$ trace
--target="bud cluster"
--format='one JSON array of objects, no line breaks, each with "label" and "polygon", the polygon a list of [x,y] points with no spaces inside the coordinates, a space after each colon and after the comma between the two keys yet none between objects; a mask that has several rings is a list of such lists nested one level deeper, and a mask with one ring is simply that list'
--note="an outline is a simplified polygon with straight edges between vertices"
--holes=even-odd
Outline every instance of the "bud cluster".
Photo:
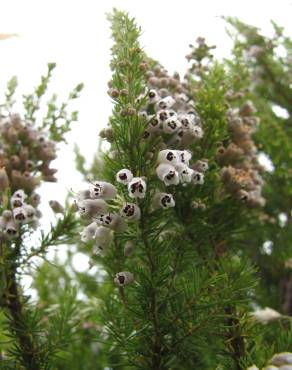
[{"label": "bud cluster", "polygon": [[208,62],[213,59],[213,55],[211,51],[217,47],[213,45],[211,46],[210,46],[206,43],[205,38],[199,36],[196,40],[196,45],[190,45],[190,50],[191,48],[190,54],[186,55],[186,59],[190,62],[192,62],[189,72],[191,75],[195,75],[199,76],[204,73],[208,72],[209,68],[208,66]]},{"label": "bud cluster", "polygon": [[36,128],[29,122],[23,121],[18,114],[11,114],[6,117],[0,117],[0,132],[1,136],[0,151],[0,163],[5,169],[10,181],[10,186],[12,190],[23,189],[30,194],[39,184],[41,179],[45,181],[56,182],[55,174],[57,170],[49,167],[52,160],[56,159],[56,146],[54,142],[49,139],[43,130]]},{"label": "bud cluster", "polygon": [[188,147],[203,137],[203,131],[200,118],[194,107],[194,102],[188,96],[188,87],[186,81],[181,82],[179,74],[175,73],[171,77],[161,66],[157,65],[153,69],[146,72],[147,84],[147,92],[137,99],[142,101],[140,115],[145,118],[146,122],[144,137],[150,139],[159,135],[166,147],[171,146],[176,146],[180,148]]},{"label": "bud cluster", "polygon": [[39,195],[35,193],[31,193],[29,197],[22,188],[13,193],[10,199],[10,207],[4,210],[3,211],[0,217],[0,233],[1,237],[8,239],[13,239],[19,236],[19,232],[22,225],[27,225],[35,229],[36,229],[39,223],[38,220],[41,216],[41,214],[37,207],[40,201]]},{"label": "bud cluster", "polygon": [[255,110],[254,106],[250,101],[246,101],[240,109],[231,109],[227,112],[228,128],[232,141],[227,147],[221,146],[217,149],[216,158],[218,164],[222,166],[221,177],[226,191],[236,198],[252,207],[264,206],[265,200],[262,196],[263,179],[260,174],[260,167],[257,161],[257,150],[252,138],[252,134],[255,130],[258,124],[258,118],[254,116]]},{"label": "bud cluster", "polygon": [[40,212],[37,208],[40,202],[40,197],[35,191],[41,180],[48,181],[56,181],[55,174],[57,170],[50,168],[50,162],[56,158],[56,147],[54,142],[50,140],[44,131],[35,127],[32,123],[22,120],[19,114],[13,113],[5,117],[0,115],[0,132],[1,136],[0,147],[0,183],[1,199],[3,211],[0,217],[0,231],[1,237],[12,239],[18,237],[22,225],[26,225],[35,229],[39,224],[38,220],[41,216]]}]

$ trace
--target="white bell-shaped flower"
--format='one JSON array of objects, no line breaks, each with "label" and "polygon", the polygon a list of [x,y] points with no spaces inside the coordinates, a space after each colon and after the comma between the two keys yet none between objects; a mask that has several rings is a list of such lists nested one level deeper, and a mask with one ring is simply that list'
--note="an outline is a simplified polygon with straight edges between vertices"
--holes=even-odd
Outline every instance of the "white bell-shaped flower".
[{"label": "white bell-shaped flower", "polygon": [[114,281],[117,285],[122,286],[128,285],[129,284],[133,282],[134,278],[133,274],[132,273],[127,271],[125,271],[117,273],[114,279]]},{"label": "white bell-shaped flower", "polygon": [[148,99],[150,104],[153,104],[157,102],[160,98],[160,97],[156,90],[152,89],[148,91]]},{"label": "white bell-shaped flower", "polygon": [[144,198],[146,194],[147,185],[144,179],[140,177],[134,177],[128,184],[128,188],[129,196],[132,198]]},{"label": "white bell-shaped flower", "polygon": [[120,215],[112,213],[108,213],[100,215],[96,218],[98,224],[109,228],[113,230],[118,232],[122,232],[126,230],[127,226],[127,225],[124,220]]},{"label": "white bell-shaped flower", "polygon": [[158,178],[165,183],[166,186],[173,185],[178,185],[179,183],[179,175],[178,173],[172,165],[162,163],[157,167],[156,171]]},{"label": "white bell-shaped flower", "polygon": [[92,183],[90,187],[90,194],[91,198],[96,199],[100,199],[109,200],[114,199],[117,193],[117,190],[115,186],[110,183],[102,181],[97,181],[93,183]]},{"label": "white bell-shaped flower", "polygon": [[28,204],[24,204],[23,207],[26,213],[27,217],[27,222],[29,222],[33,221],[34,217],[35,217],[37,212],[36,211],[36,210],[32,205]]},{"label": "white bell-shaped flower", "polygon": [[13,208],[22,207],[24,204],[24,199],[14,196],[12,196],[10,200],[11,208]]},{"label": "white bell-shaped flower", "polygon": [[77,196],[77,201],[81,201],[86,199],[90,199],[90,190],[88,189],[84,189],[86,190],[82,190],[78,191]]},{"label": "white bell-shaped flower", "polygon": [[191,129],[193,126],[195,122],[194,117],[191,115],[183,113],[184,114],[179,114],[179,116],[178,117],[181,123],[182,128],[185,129]]},{"label": "white bell-shaped flower", "polygon": [[158,155],[157,161],[160,165],[162,163],[169,164],[174,164],[180,162],[180,159],[175,150],[163,149],[165,150],[161,150]]},{"label": "white bell-shaped flower", "polygon": [[194,170],[188,167],[186,164],[182,163],[179,163],[175,165],[175,168],[179,174],[179,178],[181,183],[189,183],[192,181],[192,177],[194,172]]},{"label": "white bell-shaped flower", "polygon": [[173,97],[171,96],[166,96],[166,97],[159,100],[156,105],[157,107],[157,109],[161,109],[163,110],[171,108],[175,103],[175,101]]},{"label": "white bell-shaped flower", "polygon": [[18,189],[20,190],[15,191],[12,196],[12,197],[17,198],[18,198],[24,201],[27,197],[27,195],[25,193],[23,189]]},{"label": "white bell-shaped flower", "polygon": [[77,205],[78,210],[80,214],[86,217],[91,217],[95,216],[99,214],[103,214],[107,212],[108,206],[106,202],[102,199],[85,199],[81,201],[76,203]]},{"label": "white bell-shaped flower", "polygon": [[98,226],[96,230],[95,237],[95,252],[101,255],[102,256],[104,256],[109,247],[113,240],[113,233],[109,228],[102,226]]},{"label": "white bell-shaped flower", "polygon": [[163,132],[167,134],[172,134],[178,131],[178,130],[181,126],[181,125],[180,121],[176,118],[175,117],[171,117],[169,118],[163,122],[162,127],[163,128]]},{"label": "white bell-shaped flower", "polygon": [[199,139],[203,137],[203,131],[201,127],[197,125],[195,125],[195,127],[194,125],[190,131],[193,137],[197,139]]},{"label": "white bell-shaped flower", "polygon": [[16,223],[14,219],[12,219],[8,221],[5,227],[4,233],[7,238],[9,239],[13,239],[17,237],[18,235],[19,228],[17,223]]},{"label": "white bell-shaped flower", "polygon": [[24,208],[25,207],[17,207],[15,208],[14,208],[12,212],[13,212],[13,216],[16,223],[20,223],[22,224],[26,222],[27,220],[27,214]]},{"label": "white bell-shaped flower", "polygon": [[171,117],[170,112],[171,111],[163,109],[158,111],[156,116],[161,124],[169,118]]},{"label": "white bell-shaped flower", "polygon": [[188,166],[189,166],[189,161],[190,161],[192,157],[192,153],[188,150],[177,150],[176,152],[180,161]]},{"label": "white bell-shaped flower", "polygon": [[200,184],[200,185],[204,184],[204,174],[200,172],[194,170],[192,174],[192,183],[195,184]]},{"label": "white bell-shaped flower", "polygon": [[141,212],[139,207],[136,204],[132,203],[125,203],[122,208],[120,212],[122,216],[129,220],[134,221],[139,220],[141,216]]},{"label": "white bell-shaped flower", "polygon": [[175,202],[173,197],[172,194],[160,192],[158,193],[156,193],[153,198],[153,204],[155,208],[162,208],[166,209],[168,208],[175,207]]},{"label": "white bell-shaped flower", "polygon": [[131,171],[127,169],[122,169],[117,172],[116,177],[117,182],[124,184],[128,184],[133,178],[133,175]]},{"label": "white bell-shaped flower", "polygon": [[271,364],[276,366],[291,365],[292,365],[292,353],[288,352],[283,352],[281,353],[275,354],[270,361]]},{"label": "white bell-shaped flower", "polygon": [[96,232],[97,228],[97,224],[96,222],[92,222],[92,223],[86,226],[81,233],[81,241],[85,243],[89,242],[89,241],[94,239]]},{"label": "white bell-shaped flower", "polygon": [[209,168],[208,161],[206,160],[198,160],[192,167],[193,169],[198,171],[201,172],[206,172]]}]

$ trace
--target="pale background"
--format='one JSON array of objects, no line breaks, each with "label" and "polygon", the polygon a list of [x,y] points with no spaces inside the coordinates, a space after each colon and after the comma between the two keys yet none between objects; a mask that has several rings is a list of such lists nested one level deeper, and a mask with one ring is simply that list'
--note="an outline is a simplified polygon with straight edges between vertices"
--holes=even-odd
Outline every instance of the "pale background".
[{"label": "pale background", "polygon": [[[183,72],[186,66],[185,56],[188,52],[188,45],[194,42],[198,36],[205,36],[209,44],[217,44],[216,56],[220,57],[227,56],[230,51],[231,43],[225,31],[225,23],[219,16],[228,15],[239,17],[243,21],[261,28],[265,33],[270,34],[272,29],[270,19],[274,20],[286,29],[286,33],[292,37],[292,25],[291,18],[292,2],[284,0],[273,1],[247,0],[238,1],[232,0],[179,1],[127,0],[17,0],[0,0],[0,33],[17,33],[19,37],[0,42],[0,96],[4,91],[7,80],[13,75],[17,75],[20,83],[19,94],[30,92],[39,81],[40,75],[45,72],[47,62],[57,62],[57,67],[51,85],[51,91],[65,97],[71,88],[80,82],[85,82],[85,88],[75,106],[80,112],[78,123],[74,124],[72,131],[67,137],[70,145],[61,147],[56,165],[59,170],[59,183],[45,185],[40,193],[45,194],[44,199],[56,199],[62,202],[69,188],[78,189],[83,181],[75,169],[72,147],[76,142],[90,162],[96,149],[99,129],[106,124],[111,111],[110,99],[107,95],[107,82],[110,78],[109,62],[111,45],[109,24],[106,19],[106,14],[114,7],[127,11],[136,18],[137,22],[144,30],[140,41],[148,54],[158,60],[171,72],[175,70]],[[77,254],[75,266],[80,272],[87,268],[87,258],[82,254]],[[49,212],[44,219],[45,224],[53,214]]]}]

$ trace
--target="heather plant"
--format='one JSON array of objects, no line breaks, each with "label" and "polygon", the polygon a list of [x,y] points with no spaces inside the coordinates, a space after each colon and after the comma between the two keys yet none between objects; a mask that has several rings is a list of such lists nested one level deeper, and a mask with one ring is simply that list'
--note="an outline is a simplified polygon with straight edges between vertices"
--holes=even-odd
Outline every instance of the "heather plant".
[{"label": "heather plant", "polygon": [[76,208],[84,225],[81,235],[81,248],[91,254],[91,267],[96,264],[106,272],[102,283],[105,293],[100,295],[100,323],[104,329],[105,342],[111,344],[108,363],[112,368],[171,369],[204,368],[231,368],[242,369],[250,361],[246,337],[254,331],[253,322],[247,314],[254,294],[256,277],[254,269],[246,257],[240,253],[241,237],[245,230],[247,217],[258,217],[256,209],[264,206],[262,169],[257,160],[257,150],[252,135],[259,123],[254,106],[234,84],[234,73],[212,57],[212,48],[200,37],[187,56],[191,66],[182,79],[177,72],[171,75],[156,61],[148,57],[139,44],[140,28],[124,13],[115,11],[111,17],[113,40],[111,69],[113,73],[108,92],[115,105],[108,124],[100,133],[101,138],[110,142],[110,150],[99,154],[91,170],[84,170],[84,158],[78,153],[77,162],[89,181],[88,186],[76,193]]},{"label": "heather plant", "polygon": [[[18,294],[10,295],[4,292],[3,318],[0,326],[6,328],[2,353],[4,368],[47,369],[181,370],[190,369],[230,370],[291,369],[291,294],[290,290],[291,183],[289,166],[291,157],[290,131],[290,66],[291,42],[275,24],[275,36],[271,39],[261,35],[258,30],[232,19],[234,46],[232,57],[222,61],[216,60],[214,50],[203,37],[198,38],[187,54],[188,68],[182,77],[176,72],[170,73],[157,61],[146,54],[140,43],[141,30],[128,14],[115,9],[110,16],[113,42],[111,66],[112,74],[108,91],[113,107],[112,114],[97,138],[97,152],[90,165],[79,149],[75,148],[77,169],[84,175],[84,187],[78,190],[73,183],[69,201],[64,206],[51,199],[50,206],[58,215],[48,234],[42,233],[40,246],[33,250],[25,240],[25,248],[16,242],[30,234],[32,227],[41,228],[37,204],[32,202],[38,182],[56,180],[49,164],[55,155],[55,143],[64,139],[75,113],[59,126],[58,121],[67,112],[67,102],[56,108],[56,95],[50,101],[47,115],[39,127],[33,118],[40,99],[46,89],[39,88],[24,99],[26,115],[23,121],[18,115],[4,114],[2,119],[3,161],[0,184],[3,188],[2,237],[5,253],[18,251],[11,263]],[[34,288],[38,294],[37,309],[21,290],[19,277],[35,256],[44,256],[50,245],[67,244],[67,261],[45,261],[33,272]],[[23,126],[34,144],[26,143],[28,156],[23,163],[25,150],[11,151],[11,144],[23,137]],[[88,255],[89,263],[84,272],[77,271],[72,260],[81,253]],[[22,308],[16,322],[7,303],[11,297],[19,297]],[[13,101],[14,79],[7,89],[5,110]],[[280,45],[286,49],[285,57],[279,57],[276,48]],[[286,117],[280,117],[275,105],[286,109]],[[267,170],[261,159],[272,162],[272,170]],[[35,185],[27,189],[28,177]],[[14,156],[19,157],[20,163],[16,168]],[[51,71],[41,82],[46,85]],[[10,268],[6,258],[3,271]],[[80,87],[69,97],[77,97]]]},{"label": "heather plant", "polygon": [[[74,213],[69,209],[58,218],[47,233],[42,228],[41,219],[42,215],[38,207],[41,200],[37,190],[43,182],[55,182],[57,170],[51,167],[51,163],[57,156],[57,143],[65,139],[64,135],[70,128],[71,123],[77,119],[77,113],[67,108],[70,100],[77,98],[82,88],[82,84],[78,85],[70,94],[68,101],[59,106],[55,95],[49,101],[46,115],[42,118],[37,117],[37,113],[41,107],[41,99],[47,91],[49,81],[56,64],[49,64],[47,74],[41,78],[41,82],[32,93],[23,97],[24,114],[15,113],[13,109],[14,101],[14,93],[17,86],[17,78],[13,78],[7,83],[6,101],[1,105],[0,118],[0,182],[1,200],[0,233],[0,261],[1,283],[0,287],[1,327],[1,369],[48,369],[56,353],[65,347],[69,339],[65,335],[70,318],[74,311],[74,292],[64,292],[64,303],[58,309],[50,312],[33,303],[22,289],[21,278],[38,265],[36,258],[44,258],[49,247],[71,242],[77,225]],[[51,206],[57,213],[62,206],[52,199]]]}]

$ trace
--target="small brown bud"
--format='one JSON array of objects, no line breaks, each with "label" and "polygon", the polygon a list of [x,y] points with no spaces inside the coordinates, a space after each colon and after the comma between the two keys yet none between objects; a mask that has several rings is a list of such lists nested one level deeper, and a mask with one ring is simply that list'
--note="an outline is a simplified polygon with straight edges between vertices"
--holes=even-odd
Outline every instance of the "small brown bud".
[{"label": "small brown bud", "polygon": [[120,91],[120,95],[124,97],[128,96],[129,93],[127,89],[123,89]]},{"label": "small brown bud", "polygon": [[64,208],[58,201],[54,200],[50,200],[49,203],[50,206],[54,213],[59,213],[64,214],[65,211]]},{"label": "small brown bud", "polygon": [[4,167],[3,167],[1,168],[0,169],[0,192],[2,192],[6,190],[6,189],[9,185],[9,179],[7,175],[6,171]]},{"label": "small brown bud", "polygon": [[142,72],[146,71],[148,67],[147,63],[146,62],[142,62],[141,64],[140,62],[139,68]]},{"label": "small brown bud", "polygon": [[109,96],[113,98],[118,98],[120,94],[118,90],[113,88],[111,88],[108,92]]},{"label": "small brown bud", "polygon": [[133,107],[129,106],[127,109],[127,115],[132,116],[136,114],[136,109]]}]

